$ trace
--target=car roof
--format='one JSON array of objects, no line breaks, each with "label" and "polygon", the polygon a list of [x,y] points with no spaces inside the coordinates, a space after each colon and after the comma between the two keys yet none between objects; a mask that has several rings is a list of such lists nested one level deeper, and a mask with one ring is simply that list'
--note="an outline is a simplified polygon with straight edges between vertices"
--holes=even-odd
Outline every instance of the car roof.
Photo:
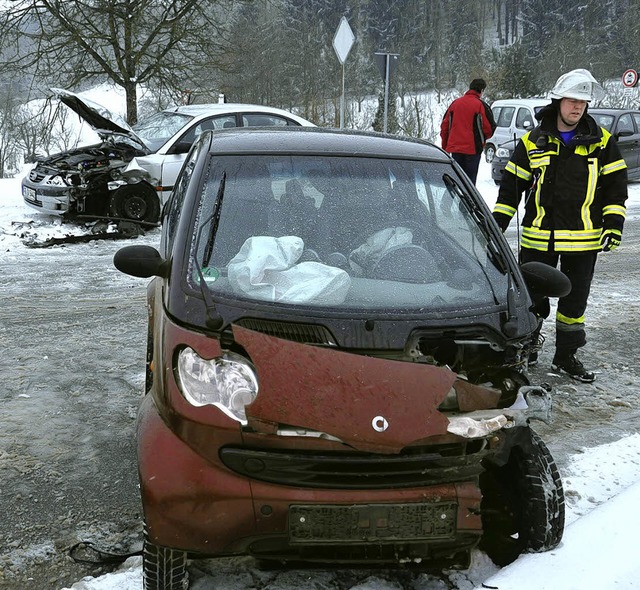
[{"label": "car roof", "polygon": [[209,103],[207,104],[201,104],[183,105],[164,109],[165,112],[176,112],[191,115],[195,117],[202,116],[220,115],[236,113],[262,113],[275,114],[288,117],[306,125],[313,125],[309,121],[291,112],[286,110],[268,106],[244,103]]},{"label": "car roof", "polygon": [[589,108],[587,112],[590,113],[617,115],[625,113],[640,113],[640,110],[635,109],[617,108],[611,108],[609,107],[605,108],[601,108],[598,107],[594,108]]},{"label": "car roof", "polygon": [[537,106],[545,105],[550,103],[550,99],[540,97],[536,98],[523,98],[503,99],[495,100],[490,106]]},{"label": "car roof", "polygon": [[216,155],[227,154],[283,154],[331,155],[436,160],[449,163],[450,157],[437,146],[425,140],[360,131],[313,127],[247,127],[207,132],[213,135],[210,151]]}]

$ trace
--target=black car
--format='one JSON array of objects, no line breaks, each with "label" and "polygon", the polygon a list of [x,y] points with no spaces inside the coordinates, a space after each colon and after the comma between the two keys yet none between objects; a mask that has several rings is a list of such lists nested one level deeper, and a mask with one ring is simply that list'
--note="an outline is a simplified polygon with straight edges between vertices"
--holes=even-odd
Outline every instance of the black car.
[{"label": "black car", "polygon": [[[589,108],[588,112],[600,126],[608,130],[616,138],[622,155],[628,167],[628,177],[630,181],[640,179],[640,110],[608,108]],[[496,150],[491,165],[492,177],[496,184],[500,183],[505,167],[514,150],[514,142],[511,141]]]},{"label": "black car", "polygon": [[550,391],[528,382],[527,359],[537,321],[531,310],[530,289],[549,295],[565,294],[569,280],[557,270],[534,263],[520,267],[481,197],[446,153],[426,142],[372,134],[308,128],[206,132],[195,142],[164,212],[160,249],[136,245],[121,249],[113,259],[118,269],[133,276],[150,277],[146,391],[138,419],[138,463],[145,523],[144,588],[186,588],[187,556],[251,555],[263,561],[345,564],[381,563],[390,566],[467,567],[471,549],[479,545],[500,566],[513,561],[520,553],[552,549],[562,540],[565,495],[554,459],[528,422],[550,417]]}]

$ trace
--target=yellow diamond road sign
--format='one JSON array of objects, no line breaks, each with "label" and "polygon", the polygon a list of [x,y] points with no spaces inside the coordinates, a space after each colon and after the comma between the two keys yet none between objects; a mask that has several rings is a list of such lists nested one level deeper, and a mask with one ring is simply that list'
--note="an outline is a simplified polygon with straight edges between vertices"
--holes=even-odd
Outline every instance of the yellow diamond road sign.
[{"label": "yellow diamond road sign", "polygon": [[333,46],[337,56],[341,64],[344,64],[355,39],[354,34],[347,21],[346,17],[342,16],[341,20],[333,40]]}]

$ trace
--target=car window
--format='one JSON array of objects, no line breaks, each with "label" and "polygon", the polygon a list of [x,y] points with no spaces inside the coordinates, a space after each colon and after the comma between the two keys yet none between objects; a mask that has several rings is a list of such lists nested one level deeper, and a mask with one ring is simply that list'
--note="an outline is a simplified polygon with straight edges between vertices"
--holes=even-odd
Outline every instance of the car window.
[{"label": "car window", "polygon": [[194,117],[181,113],[164,111],[155,114],[149,118],[135,125],[133,129],[137,135],[141,137],[152,151],[156,151],[165,143],[175,135],[191,121]]},{"label": "car window", "polygon": [[519,107],[516,118],[516,127],[520,129],[531,129],[534,127],[534,123],[533,118],[529,109],[525,107]]},{"label": "car window", "polygon": [[616,128],[616,133],[627,132],[635,133],[635,129],[631,115],[627,113],[620,116],[617,123]]},{"label": "car window", "polygon": [[640,130],[640,113],[633,113],[632,116],[633,119],[637,130]]},{"label": "car window", "polygon": [[604,128],[611,132],[614,121],[614,117],[612,115],[600,114],[591,114],[594,118],[599,126]]},{"label": "car window", "polygon": [[[416,309],[422,310],[495,305],[494,293],[506,293],[506,278],[489,255],[488,238],[467,203],[462,188],[454,188],[456,174],[449,164],[359,157],[303,156],[217,156],[213,158],[198,210],[186,280],[192,289],[199,289],[200,274],[192,269],[200,268],[216,298],[225,296],[279,304],[344,307],[362,311]],[[343,289],[338,297],[332,290]]]},{"label": "car window", "polygon": [[242,126],[299,126],[298,124],[286,118],[277,115],[261,113],[253,114],[247,113],[242,115]]},{"label": "car window", "polygon": [[502,127],[509,127],[513,118],[515,111],[515,107],[503,107],[497,120],[497,126]]},{"label": "car window", "polygon": [[175,186],[171,194],[170,200],[167,202],[165,215],[163,221],[165,229],[162,234],[161,250],[164,254],[165,258],[169,258],[177,228],[180,215],[183,209],[183,206],[187,191],[199,153],[202,148],[203,141],[193,147],[190,153],[187,157],[179,175]]},{"label": "car window", "polygon": [[225,128],[236,127],[236,119],[235,114],[228,114],[204,119],[193,126],[180,138],[180,142],[184,142],[193,143],[204,131]]},{"label": "car window", "polygon": [[493,106],[492,109],[494,119],[496,122],[499,121],[502,108],[501,106]]}]

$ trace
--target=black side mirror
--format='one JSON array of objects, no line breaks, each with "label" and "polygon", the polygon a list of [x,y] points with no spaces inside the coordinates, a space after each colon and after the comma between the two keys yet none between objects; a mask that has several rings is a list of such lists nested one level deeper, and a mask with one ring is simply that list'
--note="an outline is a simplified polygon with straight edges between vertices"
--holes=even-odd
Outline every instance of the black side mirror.
[{"label": "black side mirror", "polygon": [[169,275],[169,262],[163,259],[158,251],[154,248],[150,246],[140,245],[135,245],[122,248],[115,253],[113,261],[115,267],[121,272],[135,277],[146,278],[154,276],[165,278]]},{"label": "black side mirror", "polygon": [[571,290],[571,284],[569,278],[559,270],[549,265],[539,262],[528,262],[521,265],[520,269],[526,284],[531,293],[539,296],[552,297],[562,297],[567,295]]},{"label": "black side mirror", "polygon": [[188,153],[192,145],[192,142],[184,141],[179,141],[170,148],[169,153],[172,154],[184,154]]}]

